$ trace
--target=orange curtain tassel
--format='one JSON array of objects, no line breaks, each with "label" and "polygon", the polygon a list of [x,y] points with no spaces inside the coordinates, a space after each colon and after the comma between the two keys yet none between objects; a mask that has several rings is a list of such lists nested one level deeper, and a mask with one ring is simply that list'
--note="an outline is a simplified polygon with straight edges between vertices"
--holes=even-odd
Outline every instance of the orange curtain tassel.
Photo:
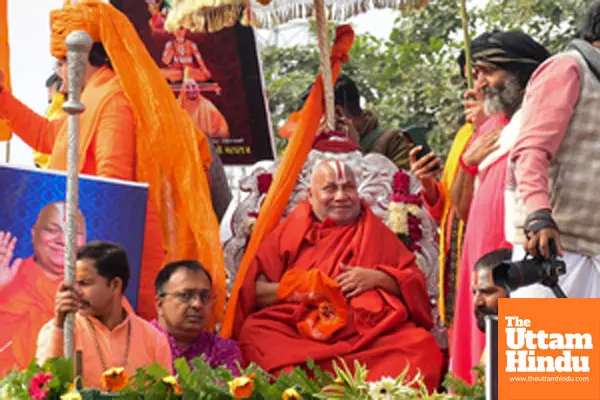
[{"label": "orange curtain tassel", "polygon": [[[311,149],[323,114],[323,83],[320,74],[300,114],[295,130],[286,149],[261,209],[269,211],[260,213],[243,258],[240,264],[228,305],[224,321],[220,332],[221,336],[227,338],[231,336],[234,321],[235,309],[240,289],[243,283],[248,269],[255,257],[259,247],[263,240],[279,223],[283,215],[296,182]],[[354,41],[354,30],[348,25],[337,27],[335,40],[332,52],[332,82],[336,81],[343,64],[348,58],[347,53],[351,48]]]}]

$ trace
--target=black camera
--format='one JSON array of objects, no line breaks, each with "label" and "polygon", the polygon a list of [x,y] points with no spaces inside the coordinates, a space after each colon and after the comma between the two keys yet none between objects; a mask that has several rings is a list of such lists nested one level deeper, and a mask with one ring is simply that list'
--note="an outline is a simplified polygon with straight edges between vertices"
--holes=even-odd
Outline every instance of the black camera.
[{"label": "black camera", "polygon": [[544,285],[552,289],[557,297],[566,297],[558,285],[558,277],[566,273],[566,265],[564,261],[557,259],[557,251],[554,242],[550,241],[549,246],[551,255],[549,259],[545,259],[540,255],[529,259],[527,254],[524,260],[515,262],[504,262],[498,266],[493,271],[493,276],[494,284],[503,288],[509,292],[525,286],[537,283]]}]

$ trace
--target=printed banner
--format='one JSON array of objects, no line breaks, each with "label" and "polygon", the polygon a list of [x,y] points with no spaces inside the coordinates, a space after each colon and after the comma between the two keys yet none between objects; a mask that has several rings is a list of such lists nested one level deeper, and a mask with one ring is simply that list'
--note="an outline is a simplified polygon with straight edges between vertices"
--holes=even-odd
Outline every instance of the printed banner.
[{"label": "printed banner", "polygon": [[499,400],[531,400],[600,399],[600,352],[596,346],[600,343],[600,324],[597,319],[600,314],[600,299],[561,299],[555,298],[533,299],[514,299],[499,299],[498,352],[499,389],[498,396]]},{"label": "printed banner", "polygon": [[164,23],[170,10],[169,0],[111,0],[112,4],[124,12],[130,19],[177,97],[199,127],[212,141],[224,164],[229,165],[253,164],[260,159],[274,159],[274,149],[254,33],[252,28],[240,25],[210,34],[193,34],[182,28],[172,34],[165,31]]},{"label": "printed banner", "polygon": [[[0,332],[0,374],[13,367],[25,368],[35,355],[37,336],[41,327],[54,316],[54,297],[64,271],[64,259],[66,208],[66,175],[62,173],[0,165],[0,324],[3,328]],[[126,297],[135,309],[137,304],[147,198],[147,185],[85,176],[81,176],[79,184],[79,212],[77,234],[78,246],[94,240],[100,240],[118,243],[126,250],[131,270],[131,277],[126,292]],[[14,247],[10,246],[12,240],[6,240],[8,234],[17,240]]]}]

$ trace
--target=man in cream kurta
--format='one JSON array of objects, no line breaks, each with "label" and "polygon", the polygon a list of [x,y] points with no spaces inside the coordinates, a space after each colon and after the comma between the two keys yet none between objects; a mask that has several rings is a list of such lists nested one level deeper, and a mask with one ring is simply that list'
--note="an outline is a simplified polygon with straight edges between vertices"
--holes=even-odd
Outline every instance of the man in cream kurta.
[{"label": "man in cream kurta", "polygon": [[172,364],[170,348],[166,337],[148,322],[135,315],[129,306],[125,305],[123,294],[130,276],[130,271],[125,251],[117,245],[104,242],[91,242],[78,250],[76,269],[76,280],[74,285],[62,282],[57,292],[55,304],[55,318],[47,323],[41,330],[38,338],[37,353],[38,362],[42,363],[50,358],[63,356],[64,325],[65,315],[75,311],[75,349],[83,352],[83,383],[87,388],[101,388],[101,377],[103,372],[114,367],[123,367],[128,376],[132,376],[137,368],[157,363],[171,372]]}]

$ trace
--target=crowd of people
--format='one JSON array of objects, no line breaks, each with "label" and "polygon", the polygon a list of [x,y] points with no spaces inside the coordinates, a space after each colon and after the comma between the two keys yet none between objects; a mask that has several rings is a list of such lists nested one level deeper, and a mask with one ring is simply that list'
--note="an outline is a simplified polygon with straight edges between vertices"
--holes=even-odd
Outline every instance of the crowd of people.
[{"label": "crowd of people", "polygon": [[[127,255],[120,245],[101,241],[86,242],[85,216],[78,218],[78,245],[75,283],[63,283],[64,260],[56,248],[64,245],[65,203],[53,203],[43,208],[32,230],[34,254],[24,260],[11,260],[16,239],[0,231],[0,320],[8,322],[12,336],[0,332],[0,369],[25,368],[35,356],[39,362],[62,355],[65,314],[75,313],[75,348],[83,352],[85,386],[99,387],[101,373],[111,367],[123,367],[131,374],[139,367],[157,362],[172,371],[174,360],[183,357],[189,361],[203,354],[212,366],[225,366],[238,375],[240,366],[253,362],[273,374],[306,364],[308,357],[327,370],[335,359],[358,360],[367,365],[370,380],[399,375],[408,365],[411,375],[421,374],[429,391],[439,388],[446,370],[473,384],[472,368],[482,362],[485,330],[484,317],[498,313],[498,297],[550,297],[553,292],[539,283],[512,291],[494,281],[493,270],[506,261],[523,259],[526,253],[541,258],[563,257],[568,269],[558,282],[569,297],[600,297],[600,232],[593,216],[597,198],[594,181],[600,170],[595,154],[600,134],[600,1],[593,2],[585,17],[580,34],[563,52],[553,55],[531,36],[517,31],[489,31],[472,40],[474,88],[465,92],[465,124],[458,132],[444,164],[434,152],[419,157],[422,146],[412,147],[400,130],[380,127],[375,111],[362,108],[360,92],[350,77],[341,76],[334,88],[338,130],[363,153],[380,153],[419,179],[421,198],[432,218],[439,223],[440,317],[451,338],[449,349],[442,348],[430,332],[434,325],[425,277],[417,265],[415,256],[359,196],[359,178],[350,167],[334,157],[315,164],[307,195],[265,239],[243,278],[238,298],[228,305],[232,310],[232,338],[222,338],[208,329],[218,288],[214,266],[201,264],[197,256],[166,262],[165,255],[172,251],[164,233],[166,208],[161,203],[165,181],[183,202],[179,179],[195,180],[192,187],[207,195],[210,213],[220,221],[231,197],[218,156],[202,132],[202,115],[189,116],[161,78],[150,85],[143,79],[162,76],[158,66],[142,53],[139,38],[111,36],[106,24],[130,24],[111,4],[87,0],[52,13],[52,52],[59,62],[58,75],[46,84],[53,92],[67,81],[64,39],[71,30],[86,29],[94,41],[85,72],[82,99],[87,108],[81,116],[80,173],[135,181],[147,181],[151,185],[137,313],[124,296],[131,274]],[[35,114],[4,88],[4,74],[0,72],[0,115],[17,135],[46,157],[35,158],[38,164],[59,170],[66,169],[67,125],[58,105],[65,99],[52,94],[47,118]],[[187,174],[181,176],[168,161],[156,161],[160,174],[142,164],[158,152],[149,145],[160,145],[158,138],[175,141]],[[179,218],[181,233],[196,233],[197,225]],[[175,246],[186,247],[191,236],[177,234]],[[186,81],[186,98],[194,101],[197,89]],[[464,52],[458,59],[461,74],[467,75]],[[135,65],[145,72],[139,76],[128,71]],[[167,117],[157,115],[146,104],[153,104]],[[124,47],[134,56],[124,57]]]}]

